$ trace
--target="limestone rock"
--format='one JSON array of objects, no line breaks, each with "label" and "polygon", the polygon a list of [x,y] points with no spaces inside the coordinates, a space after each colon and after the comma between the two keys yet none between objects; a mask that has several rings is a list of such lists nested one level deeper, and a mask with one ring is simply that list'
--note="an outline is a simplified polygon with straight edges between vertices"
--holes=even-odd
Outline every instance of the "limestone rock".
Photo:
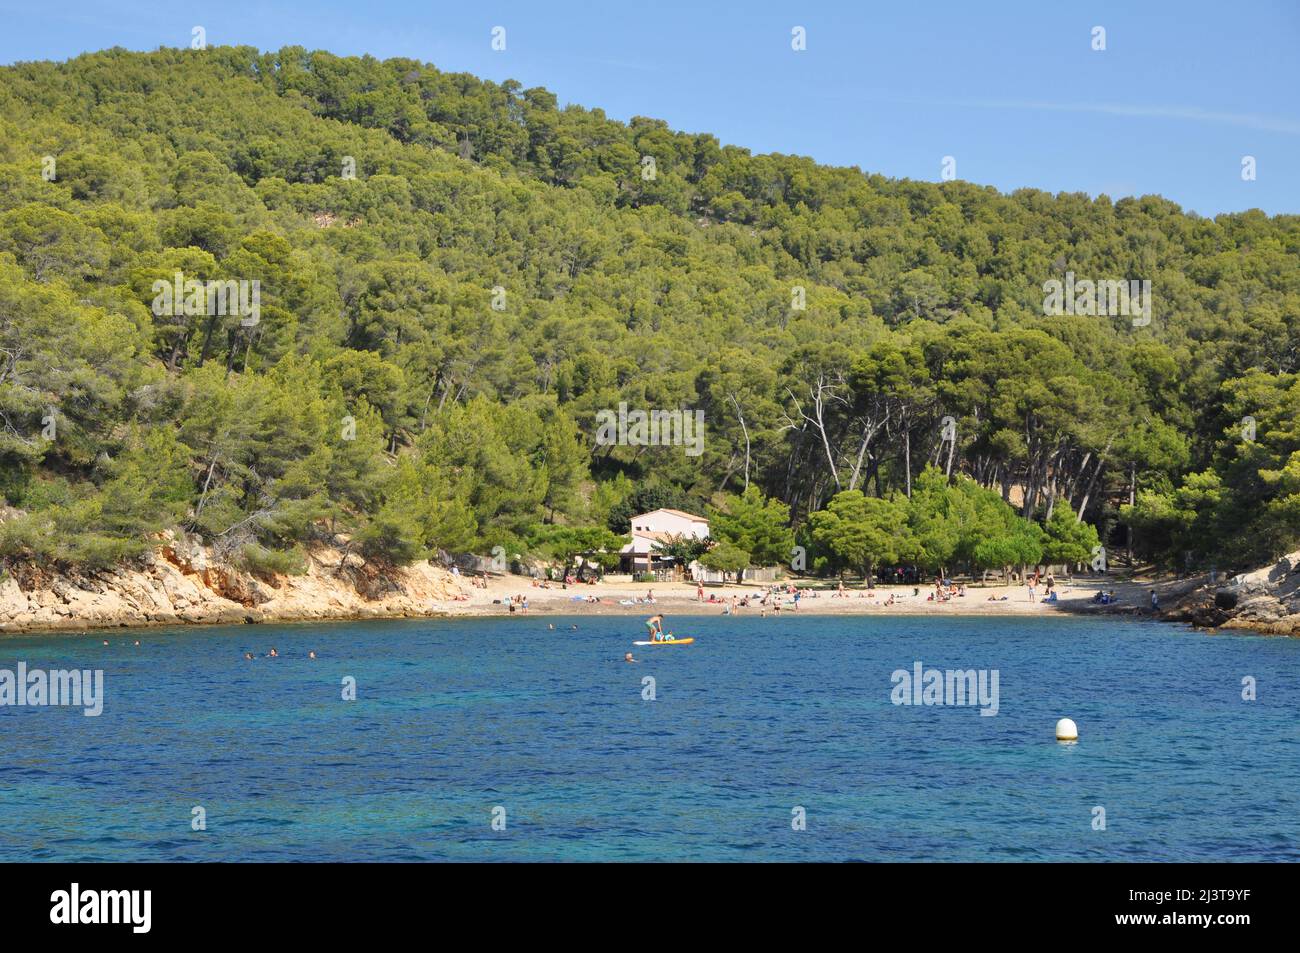
[{"label": "limestone rock", "polygon": [[0,578],[0,631],[10,632],[46,628],[69,629],[188,623],[236,624],[307,619],[404,617],[433,615],[461,593],[460,582],[443,568],[424,562],[386,571],[352,553],[345,558],[340,548],[325,546],[310,551],[305,575],[262,578],[216,558],[211,552],[170,532],[157,537],[157,550],[131,565],[88,575],[62,574],[46,566],[25,566]]}]

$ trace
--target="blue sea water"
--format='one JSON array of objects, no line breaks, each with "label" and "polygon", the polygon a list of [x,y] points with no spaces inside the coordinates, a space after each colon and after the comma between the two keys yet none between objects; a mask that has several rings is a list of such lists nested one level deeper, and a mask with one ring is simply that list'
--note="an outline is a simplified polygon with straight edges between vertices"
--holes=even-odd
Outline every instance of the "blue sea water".
[{"label": "blue sea water", "polygon": [[[0,707],[0,860],[308,861],[429,860],[1087,860],[1300,860],[1300,640],[1195,632],[1181,627],[1123,620],[899,617],[672,618],[670,627],[698,638],[693,646],[636,649],[638,665],[620,660],[644,629],[635,617],[516,618],[200,628],[0,638],[0,668],[103,668],[106,698],[99,718],[68,708]],[[926,668],[998,670],[999,712],[987,718],[975,707],[894,705],[891,674],[920,660]],[[1064,715],[1078,722],[1079,744],[1056,743],[1053,726]],[[1242,700],[1243,677],[1256,679],[1258,700]],[[191,830],[196,805],[206,812],[206,831]],[[356,679],[356,701],[343,700],[343,679]],[[275,645],[282,658],[244,660]],[[655,700],[643,700],[644,677],[654,677]],[[806,830],[791,825],[796,807],[806,812]],[[1105,830],[1094,830],[1095,807],[1105,808]],[[490,824],[497,807],[504,809],[505,831]]]}]

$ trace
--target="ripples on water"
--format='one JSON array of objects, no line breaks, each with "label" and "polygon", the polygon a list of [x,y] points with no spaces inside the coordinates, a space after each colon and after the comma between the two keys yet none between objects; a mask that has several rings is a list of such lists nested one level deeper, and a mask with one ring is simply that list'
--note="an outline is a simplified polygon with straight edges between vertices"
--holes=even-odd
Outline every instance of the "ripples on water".
[{"label": "ripples on water", "polygon": [[[0,860],[84,860],[1298,860],[1298,640],[1196,633],[1171,626],[1109,619],[675,618],[673,628],[699,637],[691,647],[641,649],[636,666],[620,661],[642,629],[639,618],[535,618],[236,627],[0,639],[0,668],[104,668],[107,702],[98,719],[72,709],[0,708]],[[1000,712],[983,718],[977,708],[893,706],[891,672],[919,661],[936,668],[999,669]],[[1080,745],[1054,743],[1054,722],[1065,715],[1079,723]],[[1250,674],[1258,682],[1258,701],[1241,700],[1241,679]],[[358,700],[341,700],[342,677],[356,677]],[[191,808],[206,809],[207,831],[191,831]],[[642,701],[642,677],[656,678],[657,700]],[[1094,805],[1106,808],[1106,831],[1092,830]],[[791,830],[795,806],[807,810],[807,830]],[[505,807],[507,830],[492,830],[491,811]],[[283,657],[245,661],[275,645]]]}]

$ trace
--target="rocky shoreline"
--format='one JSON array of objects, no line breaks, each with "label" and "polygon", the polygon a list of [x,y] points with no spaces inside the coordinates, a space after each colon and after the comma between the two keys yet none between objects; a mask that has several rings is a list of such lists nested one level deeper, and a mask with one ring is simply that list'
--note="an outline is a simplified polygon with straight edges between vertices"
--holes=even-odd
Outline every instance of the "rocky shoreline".
[{"label": "rocky shoreline", "polygon": [[[11,566],[0,580],[0,633],[71,632],[106,628],[414,618],[506,614],[511,597],[528,593],[535,614],[639,614],[648,611],[639,600],[646,586],[611,584],[569,591],[532,588],[528,577],[494,577],[488,589],[472,588],[443,567],[423,561],[401,568],[376,566],[326,545],[309,551],[305,574],[264,576],[220,562],[208,549],[166,533],[156,550],[133,564],[95,572],[63,573],[32,565]],[[1070,584],[1056,606],[1023,601],[1023,586],[972,589],[971,598],[939,606],[910,596],[910,586],[897,591],[898,603],[887,608],[885,588],[878,599],[821,597],[805,601],[801,614],[1031,614],[1054,611],[1086,615],[1131,615],[1214,630],[1240,630],[1262,634],[1300,636],[1300,554],[1297,550],[1270,567],[1215,583],[1206,577],[1146,583],[1100,577]],[[655,586],[663,611],[682,615],[714,612],[720,604],[696,603],[694,586],[680,583]],[[1091,595],[1107,587],[1121,591],[1118,605],[1096,605]],[[1148,604],[1148,590],[1156,589],[1161,607],[1154,613]],[[750,590],[730,585],[723,594],[744,596]]]},{"label": "rocky shoreline", "polygon": [[1300,636],[1300,550],[1285,556],[1272,566],[1232,577],[1226,585],[1204,581],[1170,602],[1158,615],[1163,620],[1189,623],[1200,628],[1244,630],[1262,634]]},{"label": "rocky shoreline", "polygon": [[30,564],[13,568],[0,581],[0,634],[34,631],[79,631],[104,628],[416,617],[446,615],[446,605],[463,597],[454,577],[446,570],[423,561],[398,569],[379,569],[352,554],[346,557],[329,546],[310,551],[305,574],[266,577],[216,561],[210,550],[170,538],[133,565],[79,573],[63,573]]}]

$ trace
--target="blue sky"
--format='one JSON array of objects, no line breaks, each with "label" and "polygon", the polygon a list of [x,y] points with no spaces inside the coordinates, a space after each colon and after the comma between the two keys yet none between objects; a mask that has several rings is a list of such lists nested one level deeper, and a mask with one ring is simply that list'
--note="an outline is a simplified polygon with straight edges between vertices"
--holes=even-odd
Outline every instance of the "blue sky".
[{"label": "blue sky", "polygon": [[[604,108],[611,117],[654,116],[683,131],[706,131],[756,152],[790,153],[894,176],[938,181],[944,156],[954,156],[958,178],[1007,190],[1023,187],[1119,196],[1159,193],[1204,216],[1259,207],[1271,214],[1300,212],[1300,3],[1290,0],[1221,3],[1054,0],[990,3],[951,0],[717,3],[640,0],[613,2],[456,3],[385,0],[264,3],[155,3],[103,0],[35,4],[0,0],[0,62],[65,58],[115,45],[138,50],[189,45],[191,27],[204,26],[209,44],[249,44],[266,50],[294,44],[346,54],[414,57],[447,69],[548,87],[564,102]],[[491,50],[492,27],[506,27],[506,51]],[[791,28],[806,28],[807,50],[791,50]],[[1242,157],[1256,159],[1256,180],[1242,181]],[[1104,26],[1106,50],[1092,50],[1092,30]]]}]

